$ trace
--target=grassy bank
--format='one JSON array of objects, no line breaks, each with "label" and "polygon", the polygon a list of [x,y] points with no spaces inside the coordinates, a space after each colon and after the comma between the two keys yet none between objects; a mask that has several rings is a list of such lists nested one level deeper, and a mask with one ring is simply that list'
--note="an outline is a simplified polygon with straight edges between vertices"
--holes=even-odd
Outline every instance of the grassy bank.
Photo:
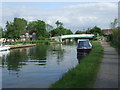
[{"label": "grassy bank", "polygon": [[96,78],[98,70],[99,70],[99,66],[103,57],[103,48],[100,43],[101,42],[95,41],[92,42],[93,48],[91,52],[91,53],[81,60],[80,64],[78,65],[74,68],[70,70],[66,73],[64,74],[62,78],[55,83],[50,86],[50,88],[92,88]]},{"label": "grassy bank", "polygon": [[31,44],[42,43],[46,43],[53,42],[57,42],[54,40],[34,40],[30,41],[18,41],[16,42],[17,44],[22,43],[27,43]]}]

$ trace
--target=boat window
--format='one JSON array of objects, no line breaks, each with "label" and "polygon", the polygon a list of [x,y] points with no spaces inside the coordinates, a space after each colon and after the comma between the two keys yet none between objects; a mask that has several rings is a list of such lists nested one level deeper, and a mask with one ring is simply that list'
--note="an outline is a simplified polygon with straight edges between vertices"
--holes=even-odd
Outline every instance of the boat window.
[{"label": "boat window", "polygon": [[91,47],[88,41],[79,41],[78,48],[86,47],[89,48]]}]

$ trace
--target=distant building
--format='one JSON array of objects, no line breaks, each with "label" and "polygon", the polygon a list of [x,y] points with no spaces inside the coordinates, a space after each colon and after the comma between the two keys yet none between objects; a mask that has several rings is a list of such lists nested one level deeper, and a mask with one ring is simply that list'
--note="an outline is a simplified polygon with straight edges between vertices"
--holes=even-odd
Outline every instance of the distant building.
[{"label": "distant building", "polygon": [[108,35],[112,33],[112,29],[104,29],[102,30],[105,35]]},{"label": "distant building", "polygon": [[34,30],[23,30],[25,31],[21,31],[20,34],[21,41],[27,41],[32,40],[36,40],[36,31]]}]

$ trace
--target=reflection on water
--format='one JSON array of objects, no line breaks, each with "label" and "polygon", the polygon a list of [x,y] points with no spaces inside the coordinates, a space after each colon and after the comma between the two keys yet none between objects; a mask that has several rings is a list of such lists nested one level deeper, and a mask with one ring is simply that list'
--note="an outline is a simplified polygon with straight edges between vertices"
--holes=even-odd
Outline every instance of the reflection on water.
[{"label": "reflection on water", "polygon": [[77,52],[77,56],[78,62],[80,65],[80,60],[85,57],[85,54],[78,54]]},{"label": "reflection on water", "polygon": [[7,51],[1,51],[0,54],[0,67],[2,67],[3,63],[2,64],[2,59],[6,60],[7,57],[10,52],[9,50]]},{"label": "reflection on water", "polygon": [[3,88],[40,88],[49,87],[49,86],[60,78],[61,78],[63,74],[71,68],[77,65],[78,63],[78,61],[76,57],[77,53],[76,50],[76,46],[72,44],[68,45],[56,44],[58,45],[39,45],[35,47],[24,48],[11,50],[8,54],[4,55],[0,54],[1,55],[0,57],[2,61],[3,82]]}]

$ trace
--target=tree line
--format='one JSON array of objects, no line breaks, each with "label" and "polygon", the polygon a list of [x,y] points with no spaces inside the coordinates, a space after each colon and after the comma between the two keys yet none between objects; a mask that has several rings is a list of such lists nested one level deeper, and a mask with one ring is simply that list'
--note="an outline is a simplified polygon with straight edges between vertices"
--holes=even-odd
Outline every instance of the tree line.
[{"label": "tree line", "polygon": [[58,20],[55,22],[55,23],[57,27],[58,28],[53,28],[53,26],[45,23],[44,21],[40,20],[29,22],[23,18],[14,18],[13,22],[8,22],[7,20],[6,25],[4,31],[1,27],[0,29],[0,33],[1,31],[3,35],[0,36],[3,37],[10,39],[20,39],[20,32],[24,31],[25,30],[30,30],[28,31],[32,30],[36,31],[36,36],[38,40],[41,39],[43,39],[48,38],[52,36],[56,36],[68,34],[73,34],[71,30],[69,29],[67,29],[63,27],[63,23]]},{"label": "tree line", "polygon": [[96,38],[99,34],[99,36],[105,35],[104,34],[101,28],[97,26],[92,27],[94,28],[87,28],[89,29],[82,31],[83,30],[78,30],[74,33],[77,34],[94,34]]},{"label": "tree line", "polygon": [[[69,29],[64,28],[64,24],[58,20],[55,22],[56,26],[56,28],[55,28],[51,25],[50,24],[46,24],[44,21],[40,20],[29,22],[23,18],[14,18],[13,22],[8,22],[7,20],[6,25],[4,31],[1,27],[0,30],[0,32],[3,32],[1,37],[4,37],[10,39],[20,39],[20,32],[24,31],[25,30],[32,30],[36,31],[36,36],[38,40],[47,38],[56,36],[65,35],[73,34],[73,32]],[[83,32],[84,31],[78,30],[74,33],[77,34],[84,34],[82,33],[91,34],[95,34],[95,36],[99,35],[103,35],[101,28],[100,28],[96,26],[94,27],[89,29],[89,28]]]}]

